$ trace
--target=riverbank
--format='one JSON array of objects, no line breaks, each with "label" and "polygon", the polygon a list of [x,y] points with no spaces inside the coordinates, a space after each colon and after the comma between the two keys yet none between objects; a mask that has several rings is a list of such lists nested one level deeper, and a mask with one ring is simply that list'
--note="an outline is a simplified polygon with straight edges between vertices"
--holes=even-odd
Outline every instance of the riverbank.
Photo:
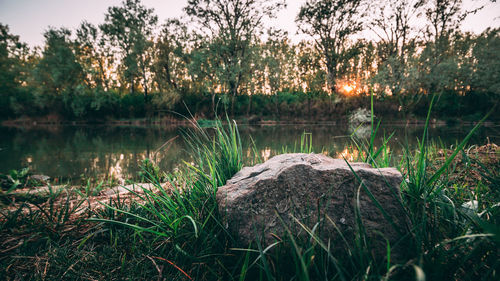
[{"label": "riverbank", "polygon": [[[238,139],[234,133],[216,137],[216,146],[201,148],[200,153],[185,173],[169,174],[170,184],[158,184],[162,175],[150,170],[149,183],[100,190],[63,187],[41,188],[42,196],[32,197],[21,195],[15,204],[0,210],[0,271],[8,280],[23,279],[60,280],[98,279],[111,280],[263,280],[270,277],[279,280],[297,279],[307,276],[311,280],[342,275],[349,281],[367,273],[373,279],[401,280],[416,279],[422,275],[431,280],[464,280],[495,279],[498,269],[496,233],[490,227],[496,226],[499,210],[498,183],[500,167],[500,149],[494,144],[460,149],[458,156],[446,164],[456,150],[442,148],[434,144],[426,146],[424,158],[420,158],[417,150],[408,151],[408,159],[398,167],[405,180],[401,186],[403,197],[401,202],[413,224],[421,226],[411,230],[411,239],[414,243],[408,251],[409,258],[398,264],[370,254],[368,244],[348,245],[353,254],[349,256],[340,256],[326,246],[325,241],[310,239],[301,239],[293,234],[288,237],[278,237],[273,245],[253,245],[247,249],[238,246],[220,223],[222,214],[218,212],[209,178],[202,175],[215,175],[223,182],[243,166]],[[231,151],[218,146],[224,138],[237,150]],[[444,167],[438,181],[427,181],[439,172]],[[198,174],[196,167],[206,167],[209,162],[213,165]],[[388,157],[385,150],[377,159],[377,163]],[[361,161],[366,155],[360,153],[354,161]],[[244,164],[259,163],[258,158]],[[307,145],[300,150],[310,150]],[[16,194],[26,194],[25,189]],[[427,179],[423,183],[418,178]]]},{"label": "riverbank", "polygon": [[[404,124],[423,124],[432,98],[430,95],[422,96],[416,104],[402,106],[397,98],[392,96],[376,97],[372,101],[370,96],[337,97],[323,96],[312,98],[304,94],[297,93],[297,97],[289,99],[281,99],[277,96],[267,95],[257,95],[252,98],[245,96],[237,96],[234,109],[222,106],[215,108],[211,105],[211,100],[206,97],[202,100],[192,99],[185,101],[170,109],[147,107],[143,104],[133,104],[142,110],[127,110],[127,107],[120,106],[120,114],[114,112],[115,107],[111,107],[106,110],[102,109],[98,112],[88,112],[84,115],[77,116],[67,113],[71,111],[46,110],[35,113],[30,112],[14,115],[0,121],[3,126],[17,126],[24,127],[45,125],[97,125],[120,126],[159,126],[188,125],[191,119],[198,120],[214,120],[216,116],[223,117],[227,114],[240,124],[272,125],[291,124],[345,124],[353,116],[364,110],[369,113],[369,109],[373,107],[379,119],[383,119],[385,123]],[[485,97],[471,97],[451,96],[445,94],[437,96],[433,115],[432,124],[471,124],[479,120],[494,106],[495,102],[482,102],[480,106],[466,107],[460,104],[470,100],[476,101]],[[494,123],[500,122],[500,115],[494,110],[489,118],[489,122]]]},{"label": "riverbank", "polygon": [[[102,126],[128,126],[139,127],[162,126],[183,126],[187,127],[192,126],[192,122],[197,121],[211,121],[213,120],[202,118],[193,118],[189,119],[183,118],[173,118],[149,119],[143,118],[114,120],[114,119],[99,121],[67,121],[59,119],[52,119],[48,116],[35,118],[27,117],[0,121],[0,125],[6,127],[33,128],[37,127],[66,126],[91,126],[95,125]],[[334,120],[310,120],[298,118],[284,119],[262,118],[255,115],[250,117],[239,117],[234,119],[238,124],[243,125],[268,126],[285,125],[337,125],[348,124],[348,119],[344,117]],[[384,124],[401,126],[408,125],[423,126],[425,123],[425,119],[412,117],[407,119],[396,118],[386,117],[388,118],[380,117],[384,120]],[[457,126],[461,125],[466,126],[472,126],[478,123],[475,121],[459,119],[449,120],[434,119],[429,120],[430,124],[437,126],[443,126],[448,125]],[[489,127],[499,125],[500,121],[485,121],[482,126]]]}]

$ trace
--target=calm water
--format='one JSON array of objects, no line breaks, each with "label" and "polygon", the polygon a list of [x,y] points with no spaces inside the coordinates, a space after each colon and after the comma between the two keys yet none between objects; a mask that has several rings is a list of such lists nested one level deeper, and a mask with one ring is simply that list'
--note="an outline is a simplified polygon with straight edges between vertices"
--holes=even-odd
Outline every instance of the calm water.
[{"label": "calm water", "polygon": [[[0,173],[5,173],[12,169],[18,169],[29,166],[33,173],[44,174],[54,178],[77,181],[83,177],[104,177],[112,175],[117,178],[133,178],[139,170],[138,164],[147,157],[155,158],[162,169],[169,171],[182,164],[182,160],[189,161],[185,144],[181,137],[176,138],[167,149],[157,150],[167,141],[180,135],[182,127],[156,128],[86,126],[59,126],[55,127],[32,128],[28,129],[0,127]],[[349,135],[352,131],[346,126],[287,125],[283,126],[240,127],[244,148],[250,147],[252,137],[261,156],[265,159],[282,152],[282,148],[286,146],[291,150],[299,142],[301,133],[305,131],[312,134],[315,151],[327,153],[333,157],[348,156],[346,148],[350,143]],[[418,126],[405,127],[397,126],[385,126],[386,133],[396,132],[390,146],[391,150],[397,155],[401,154],[401,144],[407,138],[412,146],[422,134],[423,128]],[[441,126],[431,128],[430,133],[431,139],[449,146],[454,144],[465,136],[470,128]],[[474,144],[485,144],[488,136],[492,142],[500,143],[500,126],[490,126],[480,130],[470,142]]]}]

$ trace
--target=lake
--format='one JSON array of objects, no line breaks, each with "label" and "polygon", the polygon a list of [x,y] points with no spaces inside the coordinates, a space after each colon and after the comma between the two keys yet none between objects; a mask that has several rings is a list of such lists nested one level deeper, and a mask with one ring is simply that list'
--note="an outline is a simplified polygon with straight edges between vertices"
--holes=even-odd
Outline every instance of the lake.
[{"label": "lake", "polygon": [[[140,162],[147,157],[155,159],[163,171],[171,171],[180,165],[184,165],[182,161],[190,161],[184,141],[180,135],[183,127],[139,127],[95,126],[44,126],[30,128],[0,127],[0,173],[5,173],[12,169],[28,167],[32,173],[47,175],[60,180],[77,182],[86,177],[105,178],[111,176],[124,179],[136,177]],[[245,153],[251,153],[252,138],[262,158],[266,159],[283,151],[284,146],[291,152],[300,141],[300,137],[303,132],[311,133],[314,151],[325,153],[333,157],[352,157],[346,149],[351,143],[350,135],[353,129],[346,126],[330,125],[277,125],[273,126],[239,126]],[[402,144],[407,140],[410,145],[415,145],[418,138],[422,137],[423,127],[416,125],[405,126],[387,125],[381,129],[376,143],[380,145],[384,130],[386,135],[396,132],[390,143],[390,148],[396,156],[401,155]],[[430,130],[430,139],[448,147],[462,140],[472,127],[466,126],[433,126]],[[471,140],[470,144],[484,145],[488,140],[498,143],[500,139],[500,126],[488,126],[480,129]],[[369,126],[357,130],[361,136],[369,131]],[[171,143],[158,150],[169,139]]]}]

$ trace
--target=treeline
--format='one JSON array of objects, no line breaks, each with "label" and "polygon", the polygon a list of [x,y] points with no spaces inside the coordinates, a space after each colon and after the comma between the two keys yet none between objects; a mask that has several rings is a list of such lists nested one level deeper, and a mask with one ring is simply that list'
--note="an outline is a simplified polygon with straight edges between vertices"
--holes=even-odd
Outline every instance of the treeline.
[{"label": "treeline", "polygon": [[293,43],[286,32],[276,28],[264,28],[264,23],[269,22],[287,3],[281,0],[189,0],[181,19],[169,19],[161,26],[154,11],[141,4],[140,0],[124,0],[120,6],[109,7],[103,23],[96,26],[85,21],[75,30],[49,27],[44,34],[45,42],[42,48],[30,48],[9,31],[9,27],[0,23],[0,118],[14,118],[22,116],[43,116],[54,114],[66,119],[140,118],[168,110],[184,113],[189,109],[195,115],[207,117],[224,110],[234,115],[265,115],[280,118],[289,117],[326,119],[345,114],[367,102],[366,96],[372,91],[388,113],[419,114],[425,111],[431,95],[440,94],[439,111],[442,116],[481,115],[497,101],[500,95],[500,29],[489,29],[480,34],[460,32],[460,25],[467,16],[482,9],[464,10],[462,0],[397,0],[385,1],[347,0],[308,0],[295,16],[299,32],[308,36],[309,40]]}]

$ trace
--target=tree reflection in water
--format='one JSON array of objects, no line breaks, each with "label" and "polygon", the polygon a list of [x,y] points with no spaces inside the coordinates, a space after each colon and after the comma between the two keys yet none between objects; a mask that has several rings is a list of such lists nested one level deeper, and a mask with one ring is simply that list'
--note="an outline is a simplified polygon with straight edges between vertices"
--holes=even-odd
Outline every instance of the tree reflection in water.
[{"label": "tree reflection in water", "polygon": [[[153,153],[167,141],[171,140],[170,144],[155,154],[155,159],[162,170],[170,171],[182,164],[182,160],[190,161],[182,137],[174,138],[180,135],[182,128],[178,127],[155,128],[143,127],[122,127],[86,126],[78,127],[63,126],[59,127],[10,128],[0,127],[0,172],[5,174],[8,170],[30,167],[31,171],[63,180],[79,181],[82,177],[126,179],[136,177],[140,164],[145,158],[153,157]],[[346,126],[294,125],[283,125],[279,126],[240,126],[243,144],[250,156],[253,145],[252,138],[263,160],[283,152],[283,147],[287,147],[289,153],[300,146],[300,135],[304,132],[312,133],[314,150],[338,158],[344,157],[349,160],[356,160],[360,152],[351,147],[350,135],[353,131]],[[389,146],[396,155],[400,155],[402,143],[407,139],[410,145],[415,144],[418,137],[422,136],[422,127],[416,126],[407,128],[394,126],[385,126],[380,132],[379,137],[382,138],[384,129],[387,135],[396,130]],[[430,129],[430,135],[433,141],[440,142],[447,146],[454,144],[466,135],[468,127],[452,128],[443,126]],[[496,136],[494,129],[486,127],[481,130],[470,143],[485,144],[487,135]],[[380,145],[382,139],[378,139],[375,146]],[[491,142],[499,141],[490,137]]]}]

